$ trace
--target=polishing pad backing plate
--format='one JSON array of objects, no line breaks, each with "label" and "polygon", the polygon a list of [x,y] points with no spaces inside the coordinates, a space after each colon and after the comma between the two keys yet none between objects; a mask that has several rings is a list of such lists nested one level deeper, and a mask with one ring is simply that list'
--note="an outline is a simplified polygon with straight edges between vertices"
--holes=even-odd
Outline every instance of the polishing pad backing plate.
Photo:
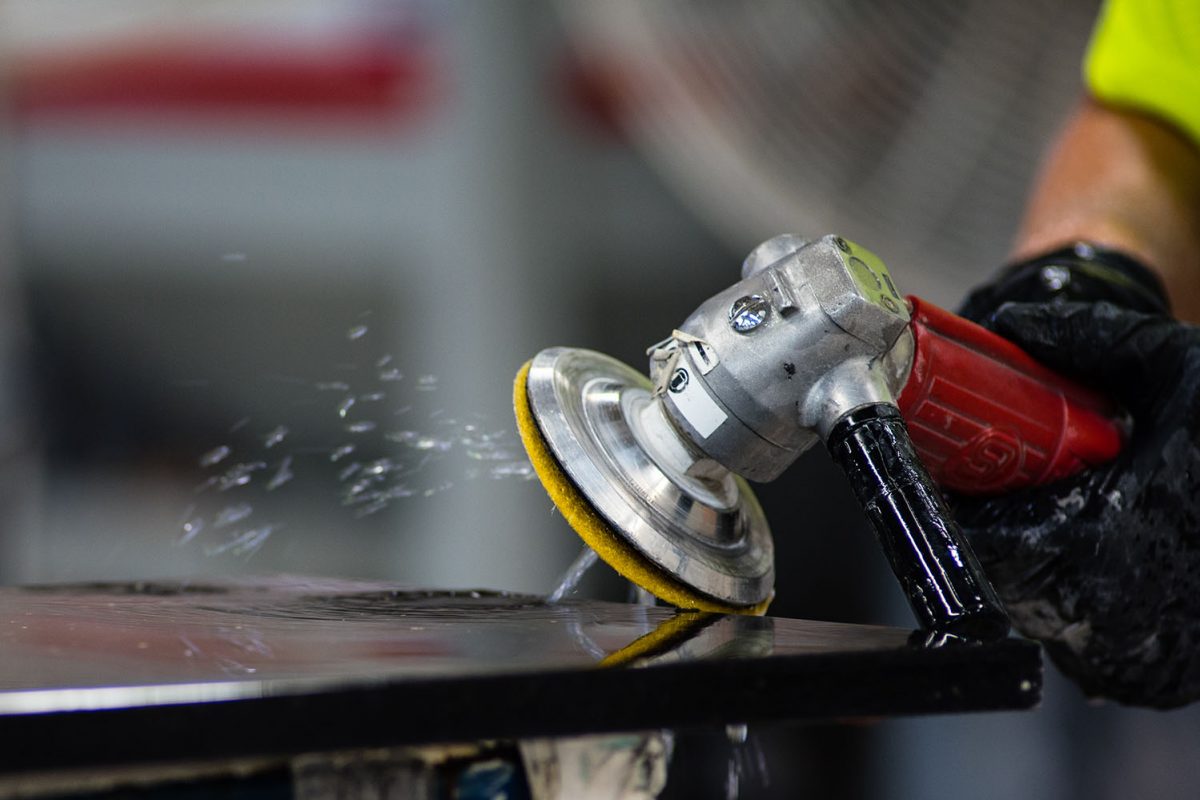
[{"label": "polishing pad backing plate", "polygon": [[[660,415],[647,377],[616,360],[594,351],[570,348],[552,348],[538,353],[529,366],[525,383],[529,408],[542,439],[564,475],[604,521],[621,546],[685,591],[697,593],[696,600],[711,599],[716,607],[743,609],[766,606],[773,593],[773,547],[769,527],[755,497],[743,479],[709,462],[698,478],[666,451],[677,454],[687,448],[666,418]],[[680,606],[677,598],[664,597],[656,581],[637,581],[660,597]],[[626,577],[631,576],[600,547],[597,551]],[[704,608],[704,601],[688,605]]]}]

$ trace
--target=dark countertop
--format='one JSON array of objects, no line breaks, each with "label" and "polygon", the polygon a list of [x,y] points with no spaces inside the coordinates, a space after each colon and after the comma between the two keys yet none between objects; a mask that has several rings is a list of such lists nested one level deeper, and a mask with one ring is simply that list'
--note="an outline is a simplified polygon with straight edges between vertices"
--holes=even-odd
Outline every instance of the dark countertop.
[{"label": "dark countertop", "polygon": [[1037,645],[1012,638],[987,644],[926,645],[906,630],[787,619],[680,613],[668,609],[582,600],[547,606],[540,598],[484,592],[411,590],[385,584],[323,579],[275,578],[241,582],[104,584],[0,589],[0,773],[443,742],[757,722],[1030,708],[1041,698],[1041,656]]}]

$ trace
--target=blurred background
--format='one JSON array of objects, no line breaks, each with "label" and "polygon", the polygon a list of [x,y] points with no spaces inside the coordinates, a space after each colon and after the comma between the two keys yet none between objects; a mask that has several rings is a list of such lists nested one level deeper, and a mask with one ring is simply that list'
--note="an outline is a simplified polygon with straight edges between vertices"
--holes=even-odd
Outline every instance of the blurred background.
[{"label": "blurred background", "polygon": [[[703,299],[737,279],[742,256],[776,232],[840,233],[880,253],[903,289],[949,307],[1002,262],[1040,153],[1080,91],[1079,62],[1097,6],[1091,0],[895,3],[871,1],[606,3],[439,0],[3,0],[0,8],[0,581],[16,583],[289,572],[388,579],[428,586],[548,591],[578,546],[521,460],[511,419],[510,381],[522,361],[556,343],[600,349],[634,365]],[[1194,796],[1200,788],[1196,711],[1153,713],[1090,704],[1051,670],[1039,712],[757,731],[771,777],[742,787],[742,796],[928,797],[969,792],[978,797]],[[779,549],[777,615],[910,626],[911,618],[843,480],[818,450],[761,493]],[[672,778],[674,796],[706,796],[725,776],[700,767]],[[727,745],[699,734],[680,740],[680,759],[700,764]],[[621,582],[597,568],[584,593],[623,599]]]}]

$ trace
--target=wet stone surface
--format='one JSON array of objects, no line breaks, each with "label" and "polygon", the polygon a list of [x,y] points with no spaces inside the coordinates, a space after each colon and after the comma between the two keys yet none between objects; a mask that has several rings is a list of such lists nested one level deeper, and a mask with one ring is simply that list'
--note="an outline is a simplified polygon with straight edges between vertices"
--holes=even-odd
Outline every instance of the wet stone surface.
[{"label": "wet stone surface", "polygon": [[549,603],[542,597],[472,589],[447,591],[335,579],[287,577],[220,582],[167,581],[0,589],[0,737],[13,745],[0,753],[0,772],[173,758],[228,757],[308,750],[825,718],[1030,707],[1040,698],[1040,653],[1035,645],[1017,640],[932,646],[908,630],[812,621],[681,612],[663,607],[588,601]]}]

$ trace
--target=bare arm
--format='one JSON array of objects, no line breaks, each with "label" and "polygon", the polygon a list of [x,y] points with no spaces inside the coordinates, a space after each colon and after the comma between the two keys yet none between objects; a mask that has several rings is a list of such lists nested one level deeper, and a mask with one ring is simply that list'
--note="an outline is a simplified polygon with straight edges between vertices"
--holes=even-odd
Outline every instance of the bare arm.
[{"label": "bare arm", "polygon": [[1182,320],[1200,323],[1200,149],[1171,126],[1157,119],[1085,99],[1073,115],[1043,164],[1014,247],[1014,259],[1024,259],[1082,239],[1128,252],[1158,271],[1167,288],[1175,315]]}]

